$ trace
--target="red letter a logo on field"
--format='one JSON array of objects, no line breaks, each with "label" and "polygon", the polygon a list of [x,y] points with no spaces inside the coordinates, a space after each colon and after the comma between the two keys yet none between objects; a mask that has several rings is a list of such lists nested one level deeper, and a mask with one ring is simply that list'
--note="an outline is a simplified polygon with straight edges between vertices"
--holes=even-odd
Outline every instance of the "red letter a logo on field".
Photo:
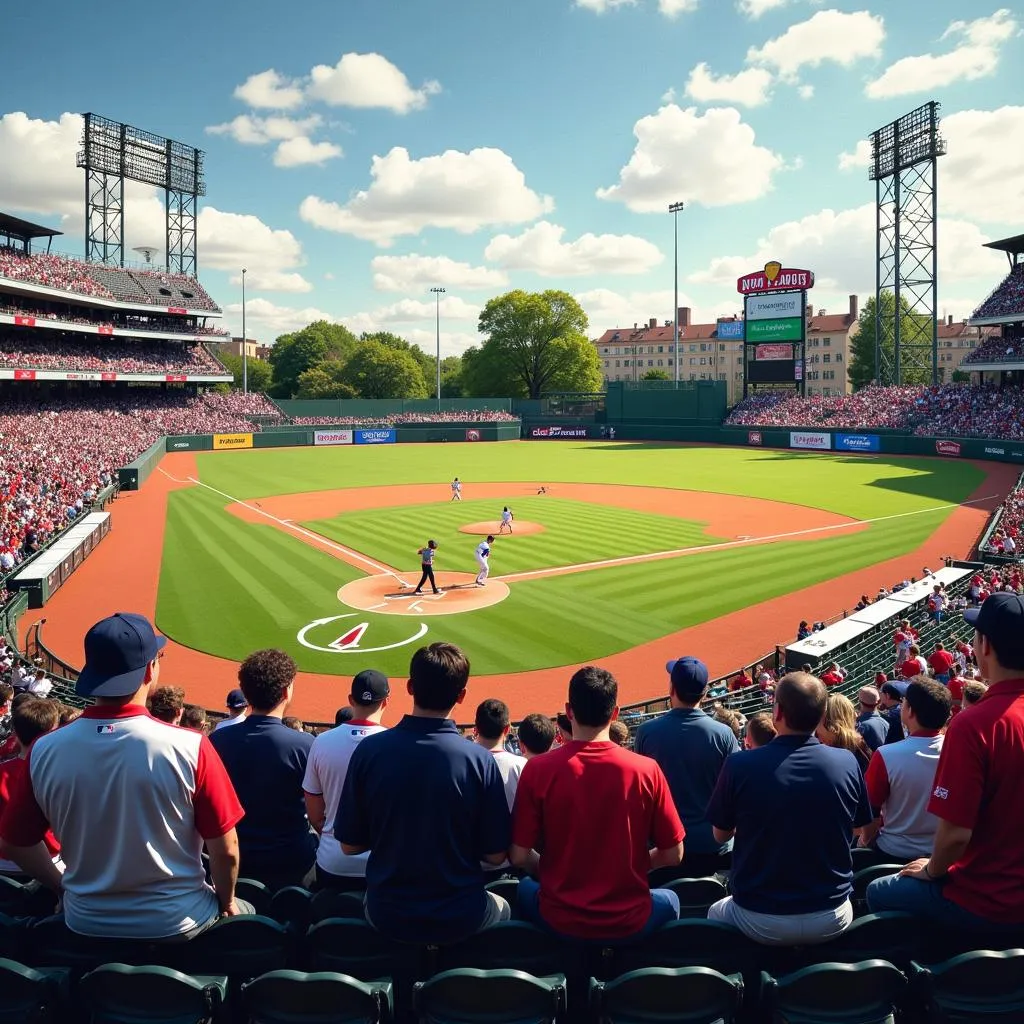
[{"label": "red letter a logo on field", "polygon": [[358,648],[360,640],[368,627],[368,623],[364,622],[354,627],[327,646],[340,651],[349,649]]}]

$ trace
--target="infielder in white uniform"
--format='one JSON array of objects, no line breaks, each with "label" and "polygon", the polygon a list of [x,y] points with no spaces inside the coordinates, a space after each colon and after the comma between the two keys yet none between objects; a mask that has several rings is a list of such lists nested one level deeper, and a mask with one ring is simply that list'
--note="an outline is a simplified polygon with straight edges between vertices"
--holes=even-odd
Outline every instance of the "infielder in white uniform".
[{"label": "infielder in white uniform", "polygon": [[503,533],[507,531],[510,535],[512,532],[512,524],[514,517],[508,506],[504,506],[501,516],[501,521],[499,529],[499,534]]},{"label": "infielder in white uniform", "polygon": [[477,545],[475,552],[475,556],[479,569],[476,579],[476,586],[484,586],[489,573],[489,558],[491,549],[490,545],[494,542],[494,535],[488,535],[486,540]]},{"label": "infielder in white uniform", "polygon": [[462,489],[462,484],[458,477],[455,477],[451,484],[451,493],[452,491],[451,501],[462,501],[461,491]]}]

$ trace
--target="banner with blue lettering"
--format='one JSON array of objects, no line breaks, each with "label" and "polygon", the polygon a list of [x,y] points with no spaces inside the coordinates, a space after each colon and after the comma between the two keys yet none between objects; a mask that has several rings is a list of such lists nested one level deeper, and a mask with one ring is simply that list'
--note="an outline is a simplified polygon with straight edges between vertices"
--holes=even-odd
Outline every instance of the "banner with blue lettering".
[{"label": "banner with blue lettering", "polygon": [[397,439],[397,431],[393,428],[388,428],[384,429],[359,429],[354,432],[354,443],[358,445],[371,444],[387,444],[396,443]]},{"label": "banner with blue lettering", "polygon": [[835,439],[835,449],[842,451],[875,452],[881,452],[881,440],[879,436],[875,435],[845,434],[836,434]]}]

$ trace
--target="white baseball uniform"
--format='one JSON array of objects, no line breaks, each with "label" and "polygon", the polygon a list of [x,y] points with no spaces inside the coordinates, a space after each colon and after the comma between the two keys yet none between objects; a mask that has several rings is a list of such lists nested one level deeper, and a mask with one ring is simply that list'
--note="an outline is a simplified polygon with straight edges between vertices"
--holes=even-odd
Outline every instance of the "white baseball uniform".
[{"label": "white baseball uniform", "polygon": [[475,548],[475,556],[479,569],[476,579],[476,582],[479,586],[484,584],[489,574],[489,565],[490,545],[485,539]]},{"label": "white baseball uniform", "polygon": [[452,501],[462,501],[461,494],[462,485],[460,480],[456,479],[451,483]]}]

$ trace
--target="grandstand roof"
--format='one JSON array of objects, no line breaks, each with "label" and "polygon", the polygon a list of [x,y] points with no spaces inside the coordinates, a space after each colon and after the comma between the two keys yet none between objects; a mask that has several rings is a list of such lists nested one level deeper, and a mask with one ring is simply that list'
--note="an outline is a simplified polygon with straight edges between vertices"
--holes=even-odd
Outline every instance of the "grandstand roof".
[{"label": "grandstand roof", "polygon": [[0,212],[0,234],[5,236],[23,241],[28,241],[34,238],[45,237],[51,237],[64,234],[60,231],[44,227],[10,215]]},{"label": "grandstand roof", "polygon": [[986,247],[1005,252],[1011,255],[1018,255],[1024,252],[1024,234],[995,241],[984,243]]}]

